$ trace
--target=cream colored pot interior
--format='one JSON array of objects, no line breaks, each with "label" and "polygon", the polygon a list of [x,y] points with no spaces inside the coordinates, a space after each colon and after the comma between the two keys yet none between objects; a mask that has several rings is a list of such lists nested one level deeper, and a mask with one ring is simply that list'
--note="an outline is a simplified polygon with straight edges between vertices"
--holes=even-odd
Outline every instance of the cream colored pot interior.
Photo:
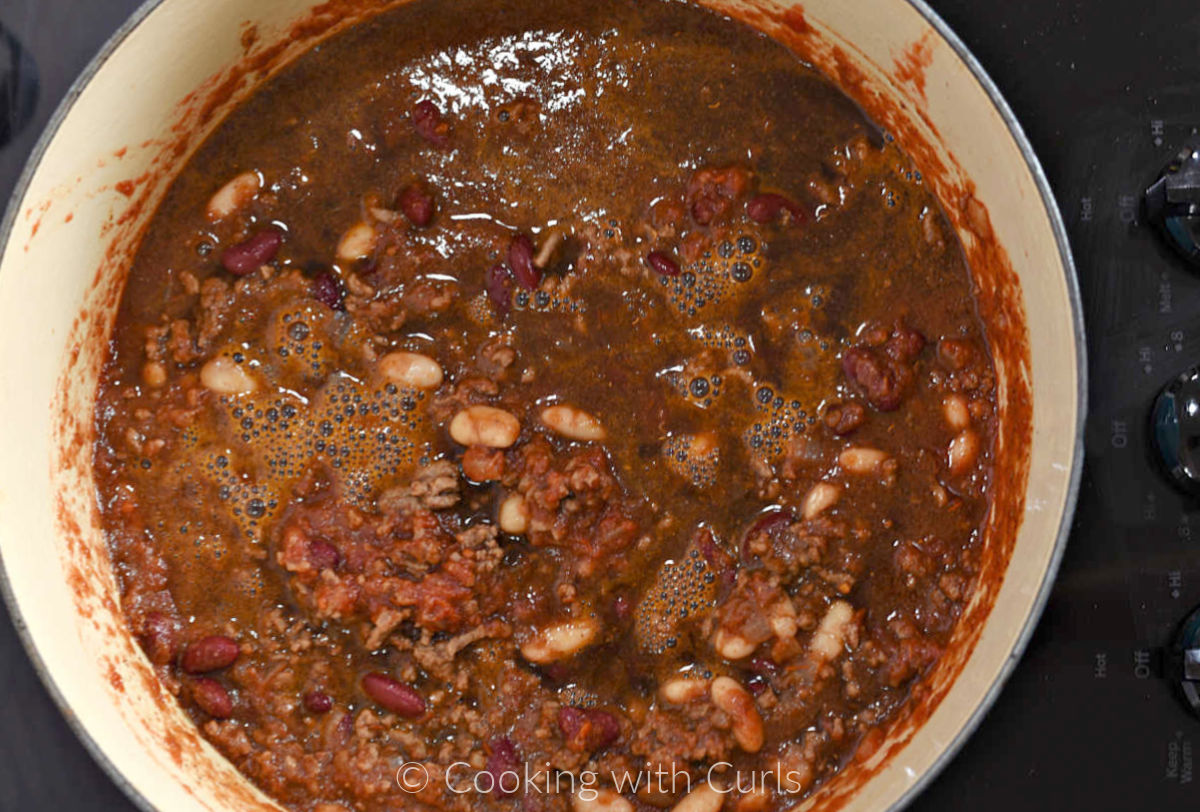
[{"label": "cream colored pot interior", "polygon": [[[100,759],[146,808],[175,811],[276,808],[203,741],[159,684],[121,621],[116,587],[101,538],[90,474],[92,400],[127,256],[172,173],[217,119],[206,103],[216,93],[243,95],[256,77],[233,70],[237,64],[274,67],[304,48],[303,41],[272,51],[304,19],[306,32],[346,23],[357,3],[296,0],[165,0],[126,29],[62,117],[9,213],[11,231],[0,265],[0,364],[7,380],[0,393],[0,546],[12,605],[49,683],[69,718]],[[1032,445],[1001,452],[1028,458],[1028,483],[1021,509],[1023,465],[1013,465],[1015,494],[989,529],[988,546],[1004,554],[1019,522],[1011,556],[997,555],[956,654],[939,665],[918,708],[871,760],[854,764],[807,806],[856,810],[885,810],[907,796],[972,723],[1023,644],[1062,546],[1058,543],[1077,483],[1081,371],[1078,314],[1056,217],[999,108],[950,43],[907,0],[809,0],[802,9],[744,1],[723,5],[783,38],[836,78],[899,138],[940,193],[968,246],[1009,264],[1023,294],[1030,366],[1017,354],[1005,354],[1008,416],[1028,406],[1025,379],[1032,390]],[[1020,332],[1019,293],[1009,284],[1007,305],[994,313],[1014,335]],[[1008,285],[988,275],[981,287]]]}]

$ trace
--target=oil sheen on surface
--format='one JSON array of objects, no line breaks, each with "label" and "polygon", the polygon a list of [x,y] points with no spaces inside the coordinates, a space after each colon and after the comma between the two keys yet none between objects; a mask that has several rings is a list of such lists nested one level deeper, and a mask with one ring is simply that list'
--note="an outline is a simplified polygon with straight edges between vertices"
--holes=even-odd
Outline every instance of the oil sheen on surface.
[{"label": "oil sheen on surface", "polygon": [[[692,792],[697,808],[782,809],[871,747],[948,639],[976,577],[994,428],[994,377],[960,247],[919,175],[838,89],[752,29],[679,2],[415,2],[341,34],[299,60],[235,111],[183,170],[148,229],[128,282],[97,407],[99,494],[129,622],[163,679],[218,748],[269,793],[297,810],[421,808],[668,809]],[[431,778],[420,790],[396,775],[411,762]]]}]

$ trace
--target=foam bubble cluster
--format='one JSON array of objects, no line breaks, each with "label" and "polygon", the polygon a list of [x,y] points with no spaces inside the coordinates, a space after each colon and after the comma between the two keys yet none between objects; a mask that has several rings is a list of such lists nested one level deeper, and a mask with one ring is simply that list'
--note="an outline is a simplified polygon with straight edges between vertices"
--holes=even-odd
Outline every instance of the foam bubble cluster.
[{"label": "foam bubble cluster", "polygon": [[341,478],[344,492],[354,502],[368,501],[377,489],[403,469],[415,463],[417,446],[414,439],[423,422],[419,408],[427,396],[424,392],[412,389],[402,389],[391,383],[373,391],[349,376],[337,376],[328,383],[314,402],[310,418],[306,424],[313,452],[324,455]]},{"label": "foam bubble cluster", "polygon": [[517,290],[513,296],[513,307],[517,310],[526,310],[543,313],[563,313],[576,314],[584,312],[586,308],[583,302],[575,298],[557,291],[547,291],[539,289],[535,291]]},{"label": "foam bubble cluster", "polygon": [[713,432],[706,432],[696,435],[670,435],[663,446],[663,454],[669,468],[678,475],[689,481],[697,488],[707,488],[715,484],[720,458],[720,450]]},{"label": "foam bubble cluster", "polygon": [[490,325],[495,323],[495,310],[486,293],[481,293],[474,296],[467,302],[466,309],[466,315],[475,323],[481,325]]},{"label": "foam bubble cluster", "polygon": [[765,254],[766,247],[755,229],[747,228],[741,234],[721,242],[712,250],[705,252],[700,259],[687,265],[678,276],[661,278],[673,306],[685,316],[695,316],[706,309],[715,307],[734,295],[737,291],[765,273],[767,265]]},{"label": "foam bubble cluster", "polygon": [[743,367],[749,364],[753,356],[754,346],[749,335],[726,324],[704,324],[689,330],[689,335],[704,347],[718,352],[722,354],[728,366]]},{"label": "foam bubble cluster", "polygon": [[663,377],[675,390],[679,395],[697,407],[704,409],[711,408],[722,394],[725,381],[721,375],[711,371],[702,364],[690,364],[680,369],[671,369],[662,373]]},{"label": "foam bubble cluster", "polygon": [[679,626],[685,621],[696,618],[714,605],[716,597],[716,575],[697,547],[693,544],[682,558],[666,560],[649,591],[638,606],[635,628],[641,646],[650,653],[660,654],[677,647],[679,640]]},{"label": "foam bubble cluster", "polygon": [[175,471],[186,480],[195,477],[197,461],[202,478],[216,486],[220,500],[244,534],[251,539],[261,538],[261,531],[285,503],[291,483],[304,474],[313,461],[322,460],[331,470],[334,484],[348,500],[360,504],[369,502],[379,490],[393,483],[419,461],[422,432],[427,426],[423,407],[427,393],[389,384],[373,387],[345,374],[333,375],[309,401],[297,395],[222,397],[220,403],[224,430],[207,443],[191,428],[183,433],[183,449],[187,452]]},{"label": "foam bubble cluster", "polygon": [[282,308],[272,313],[266,335],[270,356],[268,363],[277,368],[282,378],[296,376],[305,381],[319,381],[336,368],[337,357],[327,338],[333,311],[321,304],[310,300],[303,300]]},{"label": "foam bubble cluster", "polygon": [[209,448],[204,465],[205,475],[218,485],[218,495],[247,537],[259,538],[262,526],[274,516],[279,507],[283,482],[300,475],[307,461],[298,445],[303,430],[302,401],[289,399],[225,398],[223,402],[228,420],[227,437],[233,442],[229,448]]},{"label": "foam bubble cluster", "polygon": [[781,454],[790,439],[806,431],[807,426],[815,422],[816,416],[805,409],[801,401],[778,393],[770,385],[761,385],[754,391],[755,409],[755,420],[745,432],[744,439],[750,448],[767,456],[775,456]]}]

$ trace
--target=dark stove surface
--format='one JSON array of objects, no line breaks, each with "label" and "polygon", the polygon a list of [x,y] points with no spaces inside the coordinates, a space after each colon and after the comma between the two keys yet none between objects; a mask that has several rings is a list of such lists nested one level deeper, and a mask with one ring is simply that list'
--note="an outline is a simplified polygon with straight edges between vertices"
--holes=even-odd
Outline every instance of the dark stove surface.
[{"label": "dark stove surface", "polygon": [[[1041,159],[1067,221],[1083,288],[1092,372],[1084,484],[1070,545],[1054,592],[1029,649],[980,729],[911,808],[920,812],[1087,809],[1102,810],[1182,810],[1200,807],[1191,787],[1200,722],[1185,709],[1165,677],[1162,653],[1179,623],[1200,601],[1200,512],[1167,484],[1151,460],[1147,423],[1149,408],[1161,386],[1200,360],[1200,281],[1142,220],[1141,194],[1167,162],[1200,128],[1200,7],[1194,0],[1045,0],[1035,3],[982,3],[977,0],[930,0],[932,5],[973,51],[1009,101]],[[132,0],[0,0],[0,104],[33,114],[29,123],[0,121],[0,199],[6,199],[41,128],[77,73],[138,3]],[[78,743],[42,688],[10,624],[0,621],[0,809],[123,810],[134,809]],[[21,42],[36,64],[36,86],[19,82],[31,72],[11,43]]]}]

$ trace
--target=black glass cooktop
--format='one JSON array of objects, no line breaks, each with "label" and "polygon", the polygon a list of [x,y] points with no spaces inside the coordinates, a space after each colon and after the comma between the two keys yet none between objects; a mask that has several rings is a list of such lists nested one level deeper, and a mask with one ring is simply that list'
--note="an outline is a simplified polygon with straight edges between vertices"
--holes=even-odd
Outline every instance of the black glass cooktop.
[{"label": "black glass cooktop", "polygon": [[[911,808],[920,812],[1076,810],[1183,810],[1200,808],[1192,783],[1200,721],[1183,701],[1179,680],[1185,672],[1200,680],[1200,645],[1189,668],[1167,651],[1181,623],[1200,603],[1200,503],[1171,486],[1157,464],[1148,419],[1160,389],[1200,362],[1200,270],[1168,247],[1143,206],[1143,193],[1186,145],[1200,146],[1200,5],[1193,0],[1051,0],[1011,3],[935,0],[931,4],[971,48],[1006,96],[1044,164],[1068,225],[1083,288],[1091,373],[1086,470],[1073,534],[1054,592],[1023,660],[979,730]],[[0,197],[6,199],[42,126],[78,72],[135,6],[137,0],[0,0]],[[0,810],[129,810],[133,808],[78,743],[41,686],[10,624],[0,621]],[[1200,224],[1200,158],[1192,184],[1184,170],[1168,191],[1178,240]],[[1200,415],[1200,381],[1183,381],[1172,402],[1186,436],[1189,416]]]}]

